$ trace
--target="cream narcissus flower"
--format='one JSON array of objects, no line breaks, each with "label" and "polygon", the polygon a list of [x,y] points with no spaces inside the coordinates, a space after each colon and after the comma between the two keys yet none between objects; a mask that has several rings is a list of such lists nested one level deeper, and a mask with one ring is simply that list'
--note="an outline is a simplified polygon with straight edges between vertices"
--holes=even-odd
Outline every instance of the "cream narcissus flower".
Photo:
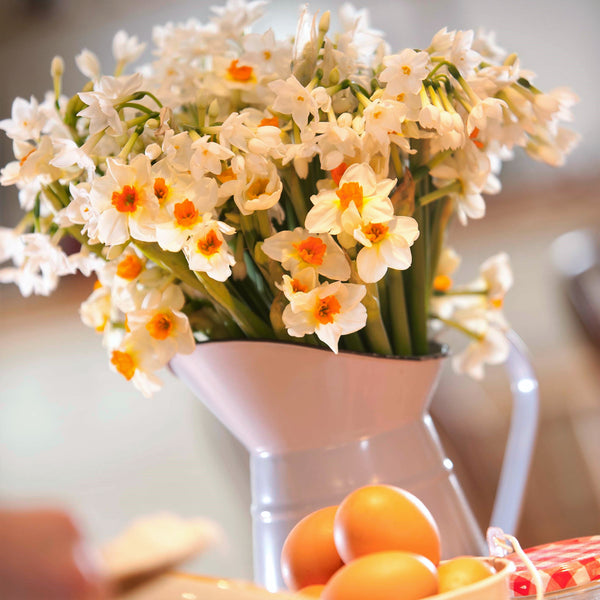
[{"label": "cream narcissus flower", "polygon": [[316,271],[310,267],[296,272],[293,278],[284,273],[282,280],[282,283],[277,285],[283,292],[286,298],[290,301],[292,301],[296,294],[307,293],[316,287],[318,283],[318,277]]},{"label": "cream narcissus flower", "polygon": [[508,356],[509,350],[509,344],[504,332],[494,326],[490,325],[478,340],[472,341],[463,352],[453,357],[452,361],[453,369],[458,373],[465,373],[477,380],[482,380],[484,373],[484,365],[487,364],[493,365],[505,362]]},{"label": "cream narcissus flower", "polygon": [[239,157],[234,163],[234,173],[238,182],[234,189],[234,200],[242,215],[249,215],[258,210],[267,210],[276,205],[280,198],[283,190],[283,185],[274,163],[259,155],[249,154],[245,158]]},{"label": "cream narcissus flower", "polygon": [[393,208],[389,195],[397,180],[385,179],[378,182],[374,171],[368,164],[357,163],[350,166],[344,173],[341,178],[337,189],[325,189],[310,198],[314,205],[307,214],[305,221],[306,228],[312,233],[329,233],[335,235],[343,232],[342,217],[352,204],[357,209],[362,219],[370,223],[388,222],[393,216]]},{"label": "cream narcissus flower", "polygon": [[197,227],[203,220],[202,215],[212,212],[218,201],[218,189],[216,181],[211,178],[205,178],[197,182],[193,189],[189,189],[189,196],[173,200],[165,207],[164,220],[156,224],[156,236],[158,244],[164,249],[173,252],[177,252],[181,250],[186,242],[194,233]]},{"label": "cream narcissus flower", "polygon": [[164,365],[155,354],[152,339],[144,328],[140,328],[126,335],[119,346],[110,352],[110,362],[113,368],[135,386],[145,397],[149,397],[161,388],[162,382],[153,373]]},{"label": "cream narcissus flower", "polygon": [[204,272],[212,278],[218,281],[225,281],[231,274],[231,268],[235,263],[234,257],[222,234],[231,235],[235,234],[235,229],[220,221],[213,220],[210,213],[206,213],[192,236],[183,247],[189,266],[193,271]]},{"label": "cream narcissus flower", "polygon": [[356,263],[359,276],[365,283],[374,283],[383,278],[389,268],[404,270],[410,267],[412,260],[410,248],[419,235],[418,223],[414,218],[403,216],[394,217],[388,221],[375,223],[366,221],[362,219],[356,207],[352,204],[342,217],[342,223],[345,232],[349,233],[364,247],[358,252]]},{"label": "cream narcissus flower", "polygon": [[480,273],[481,277],[485,283],[489,300],[494,306],[501,307],[506,293],[512,286],[514,280],[509,257],[507,253],[500,253],[489,258],[480,266]]},{"label": "cream narcissus flower", "polygon": [[379,76],[380,81],[387,82],[386,91],[388,95],[395,96],[403,93],[412,94],[418,93],[421,88],[422,83],[429,71],[428,66],[430,58],[427,52],[417,52],[408,48],[398,54],[390,55],[385,57],[383,63],[386,67]]},{"label": "cream narcissus flower", "polygon": [[262,246],[262,250],[269,257],[282,263],[283,268],[291,272],[293,276],[299,271],[310,269],[328,278],[343,281],[348,279],[351,274],[350,264],[344,252],[329,234],[311,234],[305,229],[299,227],[291,231],[282,231],[266,239]]},{"label": "cream narcissus flower", "polygon": [[302,129],[307,126],[309,114],[318,119],[318,106],[317,102],[309,90],[302,86],[296,77],[292,75],[286,80],[277,80],[270,83],[269,87],[276,95],[273,105],[273,110],[283,114],[289,114],[297,125]]},{"label": "cream narcissus flower", "polygon": [[118,159],[107,158],[107,174],[93,181],[90,196],[92,208],[99,213],[97,235],[100,241],[109,246],[122,244],[128,241],[130,237],[142,241],[155,241],[155,218],[159,207],[159,203],[154,193],[154,183],[152,179],[149,159],[143,154],[135,157],[130,164],[125,164]]},{"label": "cream narcissus flower", "polygon": [[367,318],[366,308],[361,302],[366,292],[365,286],[357,284],[347,284],[339,282],[323,284],[305,293],[296,293],[289,304],[283,311],[283,320],[290,337],[300,337],[314,333],[337,354],[339,338],[343,335],[357,331],[365,326]]},{"label": "cream narcissus flower", "polygon": [[151,290],[144,299],[141,309],[127,314],[127,324],[131,331],[144,327],[155,344],[156,353],[164,363],[168,362],[176,353],[189,354],[195,349],[195,342],[187,316],[181,310],[185,303],[185,298],[180,286],[170,285],[161,293],[158,289]]}]

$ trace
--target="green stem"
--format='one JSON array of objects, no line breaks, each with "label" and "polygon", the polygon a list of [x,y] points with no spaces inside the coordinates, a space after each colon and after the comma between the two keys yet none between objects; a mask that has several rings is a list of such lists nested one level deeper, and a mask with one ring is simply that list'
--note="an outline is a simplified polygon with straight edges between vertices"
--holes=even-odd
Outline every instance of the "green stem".
[{"label": "green stem", "polygon": [[307,212],[306,202],[302,190],[298,176],[294,170],[290,167],[283,175],[283,180],[286,185],[287,191],[296,215],[298,221],[303,228]]},{"label": "green stem", "polygon": [[389,269],[386,278],[388,282],[388,290],[392,331],[392,338],[394,349],[394,353],[401,356],[411,356],[413,352],[411,343],[410,326],[407,309],[404,285],[404,280],[402,272],[394,269]]},{"label": "green stem", "polygon": [[269,326],[252,312],[230,285],[212,279],[205,273],[191,271],[183,253],[173,253],[164,251],[155,243],[142,242],[136,241],[135,244],[145,256],[163,268],[171,272],[179,279],[210,298],[228,312],[246,336],[253,338],[263,338],[270,339],[274,336]]},{"label": "green stem", "polygon": [[438,315],[432,314],[430,317],[438,320],[444,324],[460,331],[476,341],[482,341],[485,336],[478,334],[464,326],[456,321],[449,319],[443,318]]},{"label": "green stem", "polygon": [[460,192],[462,189],[462,185],[460,181],[456,180],[447,185],[437,189],[420,197],[418,203],[422,208],[428,204],[446,196],[452,193]]},{"label": "green stem", "polygon": [[123,102],[115,107],[116,110],[119,111],[124,108],[132,108],[147,114],[151,114],[155,112],[141,104],[130,102]]},{"label": "green stem", "polygon": [[371,351],[378,354],[387,355],[392,355],[393,353],[381,315],[377,285],[373,283],[366,285],[367,292],[362,302],[365,306],[367,310],[367,321],[365,331]]},{"label": "green stem", "polygon": [[353,333],[342,336],[340,340],[342,346],[347,350],[364,353],[366,350],[364,345],[358,333]]}]

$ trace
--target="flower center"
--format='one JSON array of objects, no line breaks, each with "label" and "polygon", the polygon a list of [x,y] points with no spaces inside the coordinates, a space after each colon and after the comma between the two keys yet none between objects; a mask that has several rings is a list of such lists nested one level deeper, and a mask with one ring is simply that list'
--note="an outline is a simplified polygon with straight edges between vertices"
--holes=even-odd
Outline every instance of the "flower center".
[{"label": "flower center", "polygon": [[331,176],[336,185],[336,186],[340,186],[339,185],[341,178],[349,166],[343,161],[340,165],[330,171]]},{"label": "flower center", "polygon": [[362,208],[363,204],[363,188],[358,182],[348,182],[343,184],[343,186],[336,191],[336,194],[340,200],[340,205],[344,210],[348,208],[350,202],[354,202],[359,212]]},{"label": "flower center", "polygon": [[407,65],[403,65],[401,69],[404,75],[410,75],[412,71],[411,72],[411,68]]},{"label": "flower center", "polygon": [[384,239],[389,230],[388,226],[382,223],[370,223],[362,227],[362,231],[367,238],[371,243],[375,243],[379,242]]},{"label": "flower center", "polygon": [[335,296],[331,295],[324,298],[319,299],[314,314],[315,318],[322,324],[326,324],[333,323],[335,315],[341,312],[341,305]]},{"label": "flower center", "polygon": [[126,213],[132,213],[137,210],[140,200],[138,190],[133,186],[127,185],[119,192],[113,192],[112,197],[112,204],[119,212]]},{"label": "flower center", "polygon": [[204,238],[200,239],[197,243],[197,247],[199,252],[206,256],[211,256],[219,252],[219,250],[223,242],[217,236],[214,230],[210,230]]},{"label": "flower center", "polygon": [[469,138],[473,141],[476,146],[480,150],[484,148],[484,144],[476,138],[478,137],[480,132],[479,128],[475,127],[469,136]]},{"label": "flower center", "polygon": [[152,338],[159,340],[164,340],[168,337],[172,330],[174,325],[172,317],[169,313],[158,313],[152,317],[152,319],[146,324],[146,328]]},{"label": "flower center", "polygon": [[222,170],[220,174],[218,176],[217,174],[217,179],[222,183],[236,179],[236,176],[231,167]]},{"label": "flower center", "polygon": [[402,92],[403,93],[399,93],[396,97],[396,101],[400,102],[404,102],[405,98],[405,94]]},{"label": "flower center", "polygon": [[154,188],[154,194],[161,204],[166,200],[169,193],[169,188],[166,184],[164,178],[155,178],[154,183],[153,190]]},{"label": "flower center", "polygon": [[265,50],[263,53],[264,58],[265,60],[269,60],[272,58],[272,54],[269,50]]},{"label": "flower center", "polygon": [[259,124],[259,127],[266,126],[271,126],[278,127],[278,118],[276,117],[272,117],[270,118],[263,118]]},{"label": "flower center", "polygon": [[269,180],[265,178],[257,178],[250,184],[246,191],[246,195],[249,200],[253,200],[266,193],[266,189],[268,184],[269,184]]},{"label": "flower center", "polygon": [[314,265],[321,265],[327,248],[325,243],[319,238],[311,236],[301,242],[292,244],[302,261]]},{"label": "flower center", "polygon": [[183,202],[175,204],[174,209],[174,216],[178,225],[185,228],[189,228],[195,225],[199,219],[199,213],[194,204],[189,199],[185,199]]},{"label": "flower center", "polygon": [[253,68],[250,66],[241,65],[243,66],[238,66],[239,61],[236,59],[232,60],[227,70],[229,77],[233,80],[241,82],[248,82],[252,78],[253,74]]},{"label": "flower center", "polygon": [[134,280],[141,272],[143,268],[143,264],[139,257],[133,254],[130,254],[118,263],[116,275],[123,279],[130,281]]},{"label": "flower center", "polygon": [[291,282],[292,291],[295,293],[304,292],[308,292],[308,286],[307,286],[303,284],[297,279],[292,279]]},{"label": "flower center", "polygon": [[19,163],[19,164],[22,168],[23,165],[30,156],[35,152],[37,148],[33,148],[33,149],[29,151],[26,155],[22,157]]},{"label": "flower center", "polygon": [[493,307],[497,309],[501,309],[503,305],[503,298],[496,298],[490,300],[490,303]]},{"label": "flower center", "polygon": [[130,353],[113,350],[111,357],[111,362],[119,373],[123,375],[127,380],[131,380],[134,375],[136,368],[135,362]]},{"label": "flower center", "polygon": [[449,276],[445,275],[437,275],[434,279],[433,284],[433,288],[437,291],[443,292],[447,291],[452,287],[453,281]]}]

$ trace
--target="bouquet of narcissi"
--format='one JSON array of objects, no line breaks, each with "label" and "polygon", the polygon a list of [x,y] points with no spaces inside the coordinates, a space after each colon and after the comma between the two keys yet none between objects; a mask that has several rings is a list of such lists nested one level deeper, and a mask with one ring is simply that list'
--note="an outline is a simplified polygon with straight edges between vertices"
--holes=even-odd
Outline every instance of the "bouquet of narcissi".
[{"label": "bouquet of narcissi", "polygon": [[[17,283],[23,295],[51,293],[61,276],[79,271],[97,276],[93,291],[80,307],[83,322],[101,333],[112,367],[148,396],[161,386],[155,373],[177,353],[190,353],[198,341],[235,338],[275,339],[343,350],[402,356],[426,355],[437,332],[450,327],[465,333],[470,343],[452,359],[456,370],[481,378],[484,364],[502,362],[509,352],[501,303],[513,280],[507,255],[497,254],[484,262],[477,277],[468,285],[455,285],[452,277],[460,259],[446,243],[445,233],[454,215],[462,223],[485,216],[484,193],[498,193],[500,164],[519,146],[535,159],[559,166],[576,141],[576,135],[560,125],[578,98],[565,87],[545,94],[532,84],[533,73],[521,69],[518,57],[497,47],[493,34],[439,30],[425,49],[392,53],[379,31],[370,27],[367,12],[345,4],[340,11],[341,32],[330,35],[330,13],[312,15],[304,8],[294,38],[278,39],[272,30],[253,34],[249,26],[263,14],[265,1],[228,0],[206,24],[195,20],[153,28],[154,61],[127,75],[123,71],[143,53],[146,44],[120,30],[113,39],[114,75],[103,75],[98,58],[87,49],[76,57],[77,67],[90,81],[71,98],[62,95],[63,60],[57,56],[50,67],[54,85],[43,101],[15,99],[11,118],[0,122],[0,126],[13,141],[15,159],[1,171],[1,185],[16,185],[25,215],[16,228],[0,228],[0,260],[13,263],[0,269],[0,281]],[[59,243],[67,235],[81,243],[81,251],[67,255]]]}]

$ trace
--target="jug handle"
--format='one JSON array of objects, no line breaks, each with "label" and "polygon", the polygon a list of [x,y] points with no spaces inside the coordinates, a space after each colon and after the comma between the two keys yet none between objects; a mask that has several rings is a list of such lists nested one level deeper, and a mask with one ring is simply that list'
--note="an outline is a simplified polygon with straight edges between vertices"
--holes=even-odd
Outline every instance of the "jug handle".
[{"label": "jug handle", "polygon": [[523,342],[512,329],[507,335],[510,347],[506,367],[509,378],[513,400],[511,419],[508,436],[497,490],[493,508],[490,526],[497,527],[510,534],[514,534],[517,527],[530,466],[537,432],[539,405],[538,383],[528,356],[527,350]]}]

